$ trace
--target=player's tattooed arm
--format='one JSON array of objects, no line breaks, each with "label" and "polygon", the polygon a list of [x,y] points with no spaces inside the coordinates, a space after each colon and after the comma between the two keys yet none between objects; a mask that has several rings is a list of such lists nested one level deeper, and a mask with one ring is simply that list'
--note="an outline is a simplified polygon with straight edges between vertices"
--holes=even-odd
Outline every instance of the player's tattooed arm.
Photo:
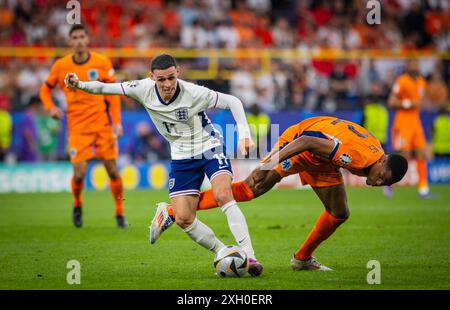
[{"label": "player's tattooed arm", "polygon": [[337,146],[337,142],[335,141],[317,137],[308,136],[304,135],[296,139],[291,142],[281,150],[276,151],[271,153],[261,161],[262,165],[261,169],[264,170],[271,169],[281,162],[303,152],[308,151],[314,154],[319,156],[328,158],[333,152]]}]

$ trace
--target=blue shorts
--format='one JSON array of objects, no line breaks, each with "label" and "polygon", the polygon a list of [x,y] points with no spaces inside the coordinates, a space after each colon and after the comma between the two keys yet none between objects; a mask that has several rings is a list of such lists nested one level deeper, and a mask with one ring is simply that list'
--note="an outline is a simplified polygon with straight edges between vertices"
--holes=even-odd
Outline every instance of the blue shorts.
[{"label": "blue shorts", "polygon": [[227,174],[233,177],[232,170],[230,162],[223,153],[215,154],[213,159],[206,159],[205,157],[194,159],[172,160],[171,163],[171,170],[169,174],[169,197],[172,198],[177,196],[190,195],[200,195],[200,188],[203,182],[205,174],[209,179],[210,181],[217,176],[223,174]]}]

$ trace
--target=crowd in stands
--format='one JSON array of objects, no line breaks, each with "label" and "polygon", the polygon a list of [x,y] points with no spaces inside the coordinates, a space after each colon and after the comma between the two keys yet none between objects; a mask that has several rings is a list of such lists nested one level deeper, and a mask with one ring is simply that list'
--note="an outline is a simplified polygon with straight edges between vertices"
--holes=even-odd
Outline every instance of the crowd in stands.
[{"label": "crowd in stands", "polygon": [[[355,0],[183,0],[174,1],[154,0],[81,0],[82,22],[89,28],[92,50],[99,47],[172,48],[205,49],[218,48],[231,50],[239,48],[266,49],[290,49],[306,52],[328,49],[349,51],[361,49],[389,50],[394,51],[421,49],[447,53],[450,49],[450,0],[381,0],[381,24],[369,25],[366,19],[369,10],[365,1]],[[269,70],[261,75],[255,75],[261,64],[251,59],[234,59],[220,63],[222,69],[233,70],[229,79],[220,73],[216,79],[195,82],[220,91],[233,94],[240,98],[248,110],[256,104],[265,113],[288,110],[306,110],[332,113],[337,110],[361,108],[368,101],[385,102],[395,78],[403,71],[405,62],[401,59],[341,59],[337,60],[303,58],[299,59],[273,59]],[[68,30],[66,1],[52,0],[0,0],[0,47],[66,47]],[[0,107],[9,111],[24,111],[33,100],[46,77],[54,59],[0,58]],[[430,82],[424,109],[435,112],[449,103],[450,59],[429,57],[420,60],[421,73]],[[146,77],[149,67],[149,59],[117,58],[112,60],[120,79],[136,79]],[[124,98],[122,102],[124,111],[138,111],[139,107],[133,100]],[[203,65],[197,60],[179,62],[186,69]],[[62,92],[54,91],[55,100],[64,108],[65,102]]]},{"label": "crowd in stands", "polygon": [[[130,47],[135,46],[143,48],[154,47],[214,48],[261,47],[298,48],[312,48],[325,44],[333,48],[355,49],[360,48],[371,48],[386,49],[435,47],[440,50],[446,50],[449,44],[450,4],[445,0],[380,0],[382,22],[374,28],[365,21],[368,11],[365,1],[353,0],[282,0],[181,0],[175,1],[165,0],[100,0],[94,1],[80,0],[83,22],[88,25],[92,33],[92,46]],[[1,20],[0,45],[7,46],[65,46],[68,27],[66,2],[58,0],[1,0],[0,5]]]}]

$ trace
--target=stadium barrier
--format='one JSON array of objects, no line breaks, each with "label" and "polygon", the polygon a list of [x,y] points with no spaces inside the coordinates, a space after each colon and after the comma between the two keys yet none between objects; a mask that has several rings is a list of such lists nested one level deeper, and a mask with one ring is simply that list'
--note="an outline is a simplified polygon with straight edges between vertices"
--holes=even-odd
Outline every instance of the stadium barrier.
[{"label": "stadium barrier", "polygon": [[[58,163],[40,163],[34,164],[0,165],[0,193],[66,192],[70,192],[70,182],[72,175],[72,166],[68,161]],[[125,191],[136,190],[167,190],[168,186],[170,165],[168,161],[158,161],[142,164],[126,164],[119,167],[123,182]],[[91,162],[88,169],[85,184],[86,190],[96,190],[101,191],[109,189],[109,179],[102,163],[98,162]],[[429,163],[429,178],[430,184],[450,184],[450,159],[439,159]],[[249,175],[251,171],[259,165],[259,160],[232,160],[233,171],[235,181],[243,180]],[[410,169],[400,185],[405,186],[416,184],[418,177],[415,162],[410,162]],[[301,186],[298,175],[291,175],[278,184],[277,188],[308,188]],[[343,169],[345,184],[349,186],[365,186],[365,178],[352,175]],[[203,186],[204,190],[210,186],[206,177]]]},{"label": "stadium barrier", "polygon": [[[147,123],[152,130],[156,130],[154,124],[149,120],[147,112],[142,109],[141,111],[132,112],[126,111],[122,112],[122,123],[124,130],[124,134],[119,140],[119,150],[121,154],[127,154],[135,140],[137,133],[137,125],[143,122]],[[321,115],[328,115],[325,113],[320,113],[304,111],[288,111],[284,112],[279,112],[269,113],[271,123],[279,125],[278,133],[281,133],[293,124],[308,118]],[[224,135],[222,130],[229,124],[235,124],[232,114],[228,111],[222,111],[208,111],[208,115],[215,127]],[[24,115],[24,112],[16,112],[12,114],[13,124],[13,133],[11,151],[17,153],[22,143],[20,125]],[[360,124],[363,118],[363,114],[362,110],[347,110],[345,111],[336,111],[333,116]],[[67,124],[65,118],[62,123],[62,128],[58,135],[58,152],[60,159],[67,155]],[[422,112],[420,116],[428,142],[431,138],[433,122],[438,113]],[[237,135],[232,139],[226,139],[225,142],[227,150],[237,150],[236,142],[237,140]],[[385,151],[390,152],[390,136],[388,134],[386,144]],[[269,146],[273,145],[277,138],[271,134],[269,138]],[[389,119],[391,120],[388,129],[389,133],[392,124],[393,114],[391,111]]]},{"label": "stadium barrier", "polygon": [[[272,61],[277,60],[282,60],[286,62],[291,62],[295,60],[304,60],[313,59],[317,60],[332,59],[348,59],[352,60],[365,59],[399,59],[422,58],[450,59],[450,52],[441,52],[430,50],[399,50],[395,51],[389,50],[352,50],[320,49],[309,50],[291,49],[201,49],[163,48],[151,48],[147,49],[133,48],[91,48],[94,50],[111,58],[122,58],[149,59],[156,55],[163,53],[170,54],[182,62],[185,60],[196,59],[202,69],[188,69],[183,72],[185,77],[189,79],[200,80],[210,80],[215,79],[220,75],[221,78],[230,79],[232,71],[225,68],[221,70],[221,62],[226,62],[232,59],[242,59],[246,60],[251,59],[259,63],[260,69],[253,72],[257,76],[266,73],[270,71]],[[67,48],[45,47],[0,47],[0,58],[21,58],[25,59],[40,58],[51,58],[60,57],[65,55],[71,53],[71,49]]]}]

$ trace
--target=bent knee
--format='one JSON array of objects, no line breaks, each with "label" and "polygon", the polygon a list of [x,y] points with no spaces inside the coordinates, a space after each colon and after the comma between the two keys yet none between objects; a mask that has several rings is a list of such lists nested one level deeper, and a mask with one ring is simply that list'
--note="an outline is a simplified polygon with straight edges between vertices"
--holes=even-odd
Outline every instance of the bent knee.
[{"label": "bent knee", "polygon": [[119,171],[114,171],[116,172],[109,173],[109,176],[111,180],[117,180],[120,176],[118,172]]},{"label": "bent knee", "polygon": [[185,229],[190,226],[194,222],[195,218],[195,215],[177,215],[176,213],[175,217],[175,221],[178,226],[183,229]]},{"label": "bent knee", "polygon": [[73,178],[75,183],[77,184],[81,184],[84,180],[84,175],[82,174],[75,174]]},{"label": "bent knee", "polygon": [[348,208],[344,208],[346,209],[335,211],[337,210],[333,210],[331,213],[334,217],[338,219],[347,220],[350,216],[350,212]]},{"label": "bent knee", "polygon": [[110,179],[115,180],[119,178],[120,176],[117,168],[115,167],[107,167],[106,169],[109,177]]},{"label": "bent knee", "polygon": [[219,206],[221,206],[225,204],[234,199],[231,189],[227,190],[215,191],[214,193],[214,197],[217,202]]}]

